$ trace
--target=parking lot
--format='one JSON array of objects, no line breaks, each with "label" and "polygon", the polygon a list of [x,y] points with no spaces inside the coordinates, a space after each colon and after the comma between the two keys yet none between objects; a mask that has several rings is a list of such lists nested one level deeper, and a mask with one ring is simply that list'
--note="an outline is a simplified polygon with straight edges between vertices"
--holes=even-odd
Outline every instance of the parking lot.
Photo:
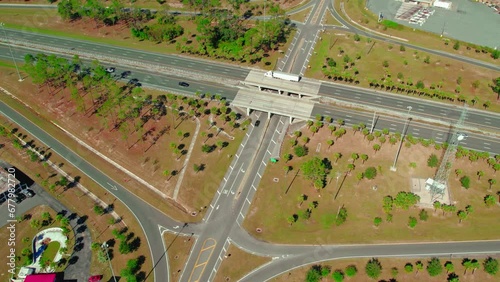
[{"label": "parking lot", "polygon": [[392,0],[368,0],[367,6],[373,13],[377,14],[382,13],[385,19],[392,20],[401,24],[412,28],[426,30],[438,34],[443,34],[444,37],[456,39],[484,46],[488,46],[494,48],[500,46],[500,15],[496,14],[494,10],[483,4],[464,0],[457,0],[453,1],[453,8],[449,10],[437,7],[430,7],[430,9],[435,11],[433,15],[428,17],[422,23],[421,18],[414,18],[414,23],[410,23],[412,15],[403,20],[396,19],[396,15],[401,16],[397,13],[403,2]]}]

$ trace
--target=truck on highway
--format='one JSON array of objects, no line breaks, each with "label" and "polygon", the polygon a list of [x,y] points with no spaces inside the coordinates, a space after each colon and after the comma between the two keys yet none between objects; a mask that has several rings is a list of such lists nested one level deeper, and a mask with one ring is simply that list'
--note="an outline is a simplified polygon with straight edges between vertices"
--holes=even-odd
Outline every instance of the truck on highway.
[{"label": "truck on highway", "polygon": [[287,73],[276,71],[269,71],[264,74],[266,78],[267,77],[279,79],[296,82],[300,81],[301,77],[298,75]]}]

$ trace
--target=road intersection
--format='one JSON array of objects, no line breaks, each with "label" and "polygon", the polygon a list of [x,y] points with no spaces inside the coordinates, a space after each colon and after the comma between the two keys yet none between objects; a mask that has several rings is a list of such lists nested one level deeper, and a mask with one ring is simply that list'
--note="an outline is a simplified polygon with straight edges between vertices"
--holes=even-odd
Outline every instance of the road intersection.
[{"label": "road intersection", "polygon": [[[163,245],[162,232],[166,230],[177,234],[192,235],[196,240],[191,253],[181,275],[180,281],[213,281],[216,272],[226,254],[228,244],[233,243],[250,252],[272,257],[271,262],[245,276],[241,281],[265,281],[289,270],[307,264],[332,259],[362,257],[405,256],[425,257],[432,256],[446,256],[458,254],[489,254],[500,253],[500,241],[406,244],[364,245],[322,245],[324,238],[318,238],[318,244],[303,246],[278,245],[261,242],[250,236],[241,226],[269,160],[280,146],[280,137],[288,126],[288,118],[276,116],[266,119],[266,114],[255,112],[252,120],[260,121],[260,126],[251,125],[216,194],[202,222],[188,225],[170,218],[134,195],[38,127],[4,104],[0,102],[0,112],[59,154],[118,198],[132,211],[144,230],[151,252],[155,281],[169,281],[169,271],[164,249],[158,247]],[[248,73],[247,69],[189,59],[170,55],[168,60],[160,59],[163,55],[121,48],[120,53],[111,47],[78,41],[78,48],[87,48],[95,52],[115,54],[122,53],[131,58],[138,58],[146,62],[168,62],[170,68],[194,71],[216,73],[229,79],[244,80]],[[288,56],[281,64],[280,69],[296,73],[302,73],[322,27],[318,24],[329,7],[335,16],[335,10],[332,3],[325,0],[311,1],[314,6],[305,25],[301,27],[295,42],[287,52]],[[368,91],[336,86],[325,86],[324,93],[350,92],[346,95],[362,95]],[[23,40],[45,42],[47,37],[22,32],[15,35],[23,37]],[[231,98],[230,93],[236,95],[237,89],[213,84],[207,91],[222,87],[227,93],[227,97]],[[378,37],[360,30],[343,21],[345,26],[358,33],[376,38]],[[387,127],[396,129],[403,124],[380,119],[380,123],[388,122]],[[47,43],[60,46],[62,39],[55,37]],[[321,105],[315,111],[320,114],[332,109]],[[490,69],[499,70],[498,66],[492,66],[486,63],[474,62]],[[146,83],[152,83],[164,80],[166,76],[161,76]],[[143,72],[150,77],[155,76],[154,72]],[[491,120],[492,126],[500,126],[495,120]],[[66,41],[67,48],[76,43]],[[380,36],[380,40],[389,41],[393,40]],[[472,60],[450,55],[459,60]],[[357,123],[356,119],[352,116],[352,124]],[[11,34],[17,31],[8,30]],[[208,85],[201,83],[199,87]]]}]

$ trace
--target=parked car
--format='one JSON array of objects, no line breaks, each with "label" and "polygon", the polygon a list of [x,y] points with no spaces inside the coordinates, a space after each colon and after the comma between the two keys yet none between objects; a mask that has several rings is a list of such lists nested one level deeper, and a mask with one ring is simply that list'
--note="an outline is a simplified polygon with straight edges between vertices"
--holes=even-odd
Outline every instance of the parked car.
[{"label": "parked car", "polygon": [[106,72],[110,73],[114,73],[115,72],[115,68],[113,67],[108,67],[110,68],[106,68]]},{"label": "parked car", "polygon": [[27,197],[28,199],[28,197],[30,198],[34,196],[34,194],[31,190],[27,189],[24,189],[19,192],[21,193]]},{"label": "parked car", "polygon": [[179,82],[179,85],[183,87],[189,87],[189,84],[185,82]]}]

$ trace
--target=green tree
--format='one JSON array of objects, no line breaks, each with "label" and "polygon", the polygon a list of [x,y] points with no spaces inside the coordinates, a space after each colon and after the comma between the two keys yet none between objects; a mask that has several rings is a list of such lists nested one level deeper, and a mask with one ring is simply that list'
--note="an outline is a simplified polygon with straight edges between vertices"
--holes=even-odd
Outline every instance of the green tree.
[{"label": "green tree", "polygon": [[422,221],[427,221],[428,217],[429,217],[427,211],[423,209],[421,209],[421,211],[419,213],[419,219]]},{"label": "green tree", "polygon": [[374,149],[375,153],[379,151],[381,149],[381,145],[379,144],[374,144],[373,147],[373,151]]},{"label": "green tree", "polygon": [[489,186],[489,190],[491,190],[492,186],[496,184],[497,183],[496,179],[490,179],[488,180]]},{"label": "green tree", "polygon": [[347,219],[348,215],[347,213],[347,209],[345,207],[341,207],[336,217],[336,221],[335,222],[337,226],[339,226],[344,223]]},{"label": "green tree", "polygon": [[368,277],[373,278],[371,279],[376,279],[381,275],[382,267],[382,266],[378,260],[374,258],[371,258],[367,263],[365,267],[365,271]]},{"label": "green tree", "polygon": [[465,188],[465,189],[469,189],[470,187],[470,178],[468,176],[464,176],[460,178],[460,180],[461,186]]},{"label": "green tree", "polygon": [[104,208],[101,206],[97,204],[95,204],[93,209],[96,214],[99,215],[105,214],[104,213]]},{"label": "green tree", "polygon": [[496,204],[497,201],[493,195],[486,195],[483,200],[486,206],[489,207],[490,207]]},{"label": "green tree", "polygon": [[410,263],[406,263],[404,267],[405,271],[405,272],[409,273],[413,272],[413,265]]},{"label": "green tree", "polygon": [[499,264],[497,259],[490,257],[486,258],[483,263],[483,268],[485,272],[491,275],[495,275],[498,272],[499,268]]},{"label": "green tree", "polygon": [[417,224],[417,219],[415,217],[411,216],[410,215],[408,222],[408,226],[413,229]]},{"label": "green tree", "polygon": [[365,170],[364,174],[364,177],[368,179],[374,179],[377,175],[377,171],[375,167],[369,167]]},{"label": "green tree", "polygon": [[417,261],[415,264],[415,266],[417,270],[416,274],[417,272],[417,275],[419,271],[423,269],[424,266],[422,262],[421,261]]},{"label": "green tree", "polygon": [[446,269],[447,273],[451,273],[454,272],[454,266],[452,262],[451,261],[447,261],[444,265],[445,269]]},{"label": "green tree", "polygon": [[317,265],[315,265],[311,267],[306,274],[306,278],[305,281],[308,282],[318,282],[320,281],[322,276],[321,273],[321,266]]},{"label": "green tree", "polygon": [[382,218],[380,217],[375,217],[374,220],[374,222],[373,222],[376,227],[378,227],[382,222]]},{"label": "green tree", "polygon": [[476,172],[478,173],[476,173],[478,177],[478,182],[480,180],[483,175],[484,177],[484,171],[480,171],[482,170],[478,171]]},{"label": "green tree", "polygon": [[440,261],[439,258],[433,257],[429,262],[428,260],[428,264],[426,268],[427,271],[430,276],[433,277],[441,274],[443,270],[443,266],[442,266]]},{"label": "green tree", "polygon": [[437,167],[439,165],[439,161],[437,156],[435,154],[431,154],[427,161],[428,166],[432,168]]},{"label": "green tree", "polygon": [[355,265],[350,265],[348,266],[347,266],[345,270],[345,274],[349,277],[354,277],[357,273],[357,269]]},{"label": "green tree", "polygon": [[326,176],[329,172],[331,168],[331,165],[328,159],[326,159],[326,158],[322,160],[318,157],[314,157],[314,158],[302,164],[301,167],[302,172],[306,179],[312,180],[314,183],[316,180],[320,180],[324,182],[326,178]]},{"label": "green tree", "polygon": [[334,140],[330,140],[332,139],[326,141],[326,142],[328,146],[329,149],[334,143]]},{"label": "green tree", "polygon": [[391,269],[391,276],[395,279],[398,274],[399,273],[398,268],[394,267],[392,268]]},{"label": "green tree", "polygon": [[369,158],[367,154],[361,154],[361,156],[360,156],[363,162],[362,161],[363,165],[368,159]]},{"label": "green tree", "polygon": [[460,223],[467,218],[468,214],[468,213],[463,210],[459,210],[457,213],[457,215],[459,219],[459,223]]},{"label": "green tree", "polygon": [[294,148],[294,152],[297,157],[302,157],[306,155],[307,155],[308,151],[308,148],[305,146],[298,146]]},{"label": "green tree", "polygon": [[35,229],[39,229],[41,225],[41,222],[39,220],[35,219],[34,219],[30,221],[30,226]]},{"label": "green tree", "polygon": [[336,270],[332,273],[332,277],[335,282],[342,282],[344,279],[344,273],[340,270]]}]

